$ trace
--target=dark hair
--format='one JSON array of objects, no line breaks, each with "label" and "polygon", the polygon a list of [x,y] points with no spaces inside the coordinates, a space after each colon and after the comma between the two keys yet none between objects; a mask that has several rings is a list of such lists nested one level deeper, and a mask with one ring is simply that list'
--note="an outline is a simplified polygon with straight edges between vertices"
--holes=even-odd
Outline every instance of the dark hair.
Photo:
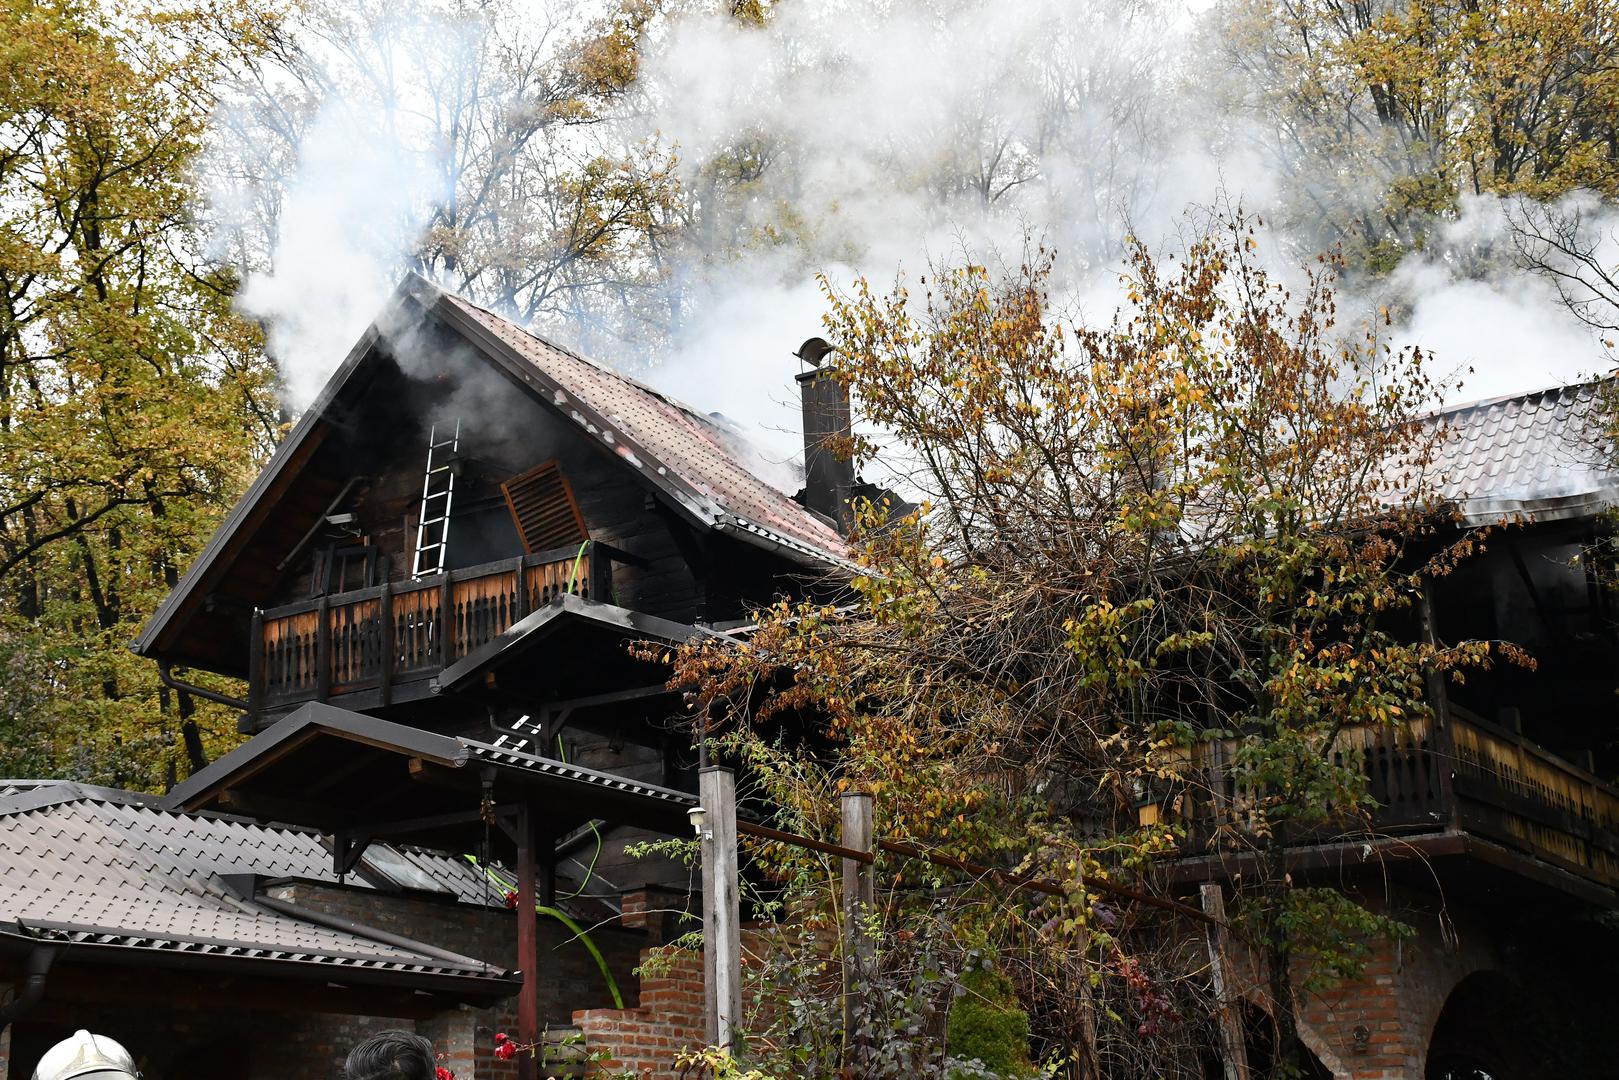
[{"label": "dark hair", "polygon": [[344,1080],[435,1080],[435,1061],[432,1043],[422,1036],[402,1030],[387,1030],[371,1036],[354,1047],[347,1057],[344,1067]]}]

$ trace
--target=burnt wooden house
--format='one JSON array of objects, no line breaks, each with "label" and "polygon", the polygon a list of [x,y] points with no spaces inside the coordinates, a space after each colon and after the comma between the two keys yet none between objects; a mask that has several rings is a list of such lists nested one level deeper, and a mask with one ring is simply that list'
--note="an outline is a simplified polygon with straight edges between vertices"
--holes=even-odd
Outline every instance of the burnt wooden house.
[{"label": "burnt wooden house", "polygon": [[[516,922],[505,961],[461,981],[418,970],[423,954],[458,975],[478,943],[418,946],[364,926],[366,906],[336,897],[369,949],[404,956],[397,973],[370,963],[361,982],[405,998],[405,1016],[456,1016],[457,1001],[479,1007],[478,1034],[461,1036],[460,1076],[535,1072],[536,1061],[495,1062],[490,1033],[501,1026],[530,1043],[577,1008],[603,1004],[599,978],[575,966],[581,948],[545,911],[587,926],[638,924],[651,945],[682,929],[648,911],[686,909],[695,890],[688,870],[666,859],[626,857],[625,845],[643,838],[690,834],[699,765],[680,698],[666,689],[667,665],[638,658],[629,646],[726,633],[778,596],[834,595],[847,572],[843,531],[858,481],[822,442],[848,430],[848,400],[813,364],[799,375],[806,416],[806,487],[795,495],[773,488],[745,464],[757,453],[735,427],[544,340],[477,306],[411,276],[398,289],[133,645],[172,685],[208,695],[191,681],[200,670],[244,680],[245,698],[211,695],[237,707],[247,742],[175,788],[165,809],[210,820],[269,823],[323,839],[331,867],[286,888],[341,889],[350,883],[412,893],[379,868],[405,851],[480,857],[460,902],[488,907],[487,874],[503,874],[492,906]],[[208,917],[312,918],[277,905],[244,846],[243,866]],[[222,956],[253,956],[267,976],[293,930],[213,942]],[[96,962],[179,957],[187,947],[161,941],[148,953],[102,949]],[[632,988],[633,951],[619,941],[600,963]],[[349,982],[340,955],[326,971],[332,1001]],[[538,901],[508,911],[498,895],[507,888]],[[125,934],[110,900],[102,937]],[[51,963],[38,941],[18,967]],[[495,1002],[516,991],[515,1016]],[[440,919],[425,940],[446,940]]]},{"label": "burnt wooden house", "polygon": [[[403,1001],[396,1013],[461,1040],[460,1077],[509,1075],[488,1056],[493,1025],[510,1025],[527,1040],[602,993],[557,994],[556,939],[519,903],[510,963],[473,969],[455,942],[425,951],[367,933],[345,883],[415,896],[382,861],[450,867],[426,852],[476,853],[514,871],[501,883],[583,919],[627,923],[653,906],[682,907],[696,889],[686,867],[623,853],[636,839],[688,833],[700,762],[665,664],[640,658],[630,645],[733,633],[773,598],[840,594],[851,497],[872,492],[824,444],[848,432],[848,400],[817,367],[825,342],[801,348],[806,458],[804,489],[791,496],[756,476],[751,449],[734,428],[413,277],[395,293],[134,645],[180,687],[201,670],[244,680],[240,727],[253,738],[177,787],[165,809],[236,823],[277,822],[301,851],[299,878],[264,905],[270,873],[234,874],[219,904],[290,918],[286,889],[346,914],[347,952],[402,954],[397,976],[378,960],[353,980],[340,941],[323,954],[324,998]],[[1465,529],[1513,519],[1472,562],[1437,584],[1411,631],[1444,640],[1491,637],[1519,643],[1540,660],[1536,671],[1505,666],[1431,689],[1433,718],[1401,728],[1344,732],[1340,751],[1364,760],[1378,805],[1369,830],[1301,841],[1288,867],[1294,876],[1354,892],[1420,932],[1373,958],[1369,980],[1301,998],[1301,1030],[1324,1070],[1338,1077],[1462,1079],[1508,1075],[1522,1063],[1499,1016],[1519,992],[1507,973],[1524,917],[1576,925],[1619,904],[1619,743],[1619,622],[1608,555],[1619,475],[1599,453],[1598,387],[1585,384],[1453,409],[1432,418],[1445,431],[1443,473]],[[1219,828],[1242,817],[1245,794],[1231,777],[1232,742],[1208,742],[1188,753],[1182,784],[1144,792],[1139,818],[1181,824],[1187,840],[1157,871],[1182,894],[1255,871],[1249,854],[1219,846]],[[274,952],[291,930],[276,922],[278,938],[153,945],[142,961],[207,954],[210,965],[243,964],[241,950]],[[456,866],[463,918],[500,929],[482,877]],[[119,926],[99,927],[97,963],[124,964]],[[1235,992],[1263,1007],[1263,978],[1234,969]],[[55,944],[87,927],[11,937]],[[619,942],[609,965],[628,971],[636,950]],[[520,986],[515,1013],[489,1001]],[[657,1075],[674,1075],[665,1049]]]},{"label": "burnt wooden house", "polygon": [[[742,463],[755,452],[725,418],[696,411],[412,277],[360,341],[134,645],[158,662],[247,679],[244,731],[262,731],[303,702],[318,701],[443,732],[486,729],[495,720],[629,684],[656,686],[659,674],[601,658],[597,644],[632,634],[675,637],[739,623],[753,606],[812,588],[843,562],[837,507],[850,497],[845,465],[811,463],[828,490],[807,489],[795,500],[759,478]],[[837,423],[837,396],[821,392],[830,379],[804,378],[812,423]],[[582,645],[572,658],[547,647],[544,665],[534,665],[531,649],[544,639]]]}]

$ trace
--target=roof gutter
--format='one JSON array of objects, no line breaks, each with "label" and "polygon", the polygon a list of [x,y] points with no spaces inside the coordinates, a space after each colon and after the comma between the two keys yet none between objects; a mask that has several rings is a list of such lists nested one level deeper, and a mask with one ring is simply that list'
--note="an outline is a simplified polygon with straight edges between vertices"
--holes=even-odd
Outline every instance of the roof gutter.
[{"label": "roof gutter", "polygon": [[288,917],[348,933],[469,969],[468,975],[481,966],[488,974],[510,978],[511,972],[488,963],[416,940],[368,926],[354,921],[301,906],[258,893],[251,901]]},{"label": "roof gutter", "polygon": [[0,1034],[14,1021],[19,1019],[34,1007],[43,996],[51,968],[62,947],[55,944],[35,943],[27,954],[23,984],[16,992],[13,1000],[0,1007]]}]

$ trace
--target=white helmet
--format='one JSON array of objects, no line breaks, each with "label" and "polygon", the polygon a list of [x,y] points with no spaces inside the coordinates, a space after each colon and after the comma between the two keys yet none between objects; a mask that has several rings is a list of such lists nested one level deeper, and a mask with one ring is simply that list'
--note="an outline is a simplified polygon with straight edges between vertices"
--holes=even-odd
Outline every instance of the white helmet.
[{"label": "white helmet", "polygon": [[73,1036],[56,1044],[41,1059],[33,1075],[33,1080],[71,1080],[77,1078],[104,1080],[138,1080],[139,1074],[131,1056],[120,1043],[105,1036],[97,1036],[81,1028]]}]

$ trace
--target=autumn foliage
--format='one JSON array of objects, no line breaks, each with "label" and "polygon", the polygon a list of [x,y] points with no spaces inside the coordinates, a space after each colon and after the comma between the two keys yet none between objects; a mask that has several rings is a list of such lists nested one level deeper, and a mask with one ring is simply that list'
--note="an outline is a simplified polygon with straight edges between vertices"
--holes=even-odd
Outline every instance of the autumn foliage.
[{"label": "autumn foliage", "polygon": [[[829,832],[838,791],[854,785],[876,793],[879,836],[1067,883],[1061,899],[960,880],[943,893],[964,911],[962,936],[1001,955],[1035,1014],[1037,1043],[1075,1069],[1091,1058],[1118,1076],[1188,1066],[1197,1041],[1198,986],[1175,931],[1147,911],[1117,911],[1093,886],[1100,879],[1154,888],[1165,856],[1213,847],[1253,852],[1257,865],[1234,909],[1246,941],[1270,960],[1272,993],[1285,1007],[1296,982],[1352,975],[1369,939],[1402,931],[1332,892],[1294,885],[1280,856],[1291,836],[1366,833],[1371,803],[1358,757],[1340,752],[1351,733],[1393,728],[1426,715],[1424,679],[1495,660],[1482,643],[1440,647],[1414,629],[1424,580],[1444,574],[1473,541],[1453,539],[1431,475],[1433,428],[1421,421],[1436,392],[1421,357],[1335,325],[1331,261],[1314,263],[1290,289],[1262,268],[1252,224],[1237,213],[1217,221],[1178,258],[1161,261],[1137,243],[1124,281],[1130,302],[1109,323],[1078,325],[1052,308],[1045,252],[1001,272],[973,265],[935,270],[922,293],[829,292],[828,339],[865,423],[851,450],[870,468],[888,461],[922,508],[901,518],[867,506],[853,604],[777,604],[741,644],[700,643],[681,654],[677,676],[709,731],[798,830]],[[1192,751],[1217,739],[1230,744],[1248,812],[1213,835],[1192,834],[1165,793],[1200,784]],[[901,927],[919,911],[906,886],[943,884],[936,870],[892,860],[881,871],[893,887],[885,917]],[[790,851],[760,852],[783,879],[812,890],[817,872]]]}]

